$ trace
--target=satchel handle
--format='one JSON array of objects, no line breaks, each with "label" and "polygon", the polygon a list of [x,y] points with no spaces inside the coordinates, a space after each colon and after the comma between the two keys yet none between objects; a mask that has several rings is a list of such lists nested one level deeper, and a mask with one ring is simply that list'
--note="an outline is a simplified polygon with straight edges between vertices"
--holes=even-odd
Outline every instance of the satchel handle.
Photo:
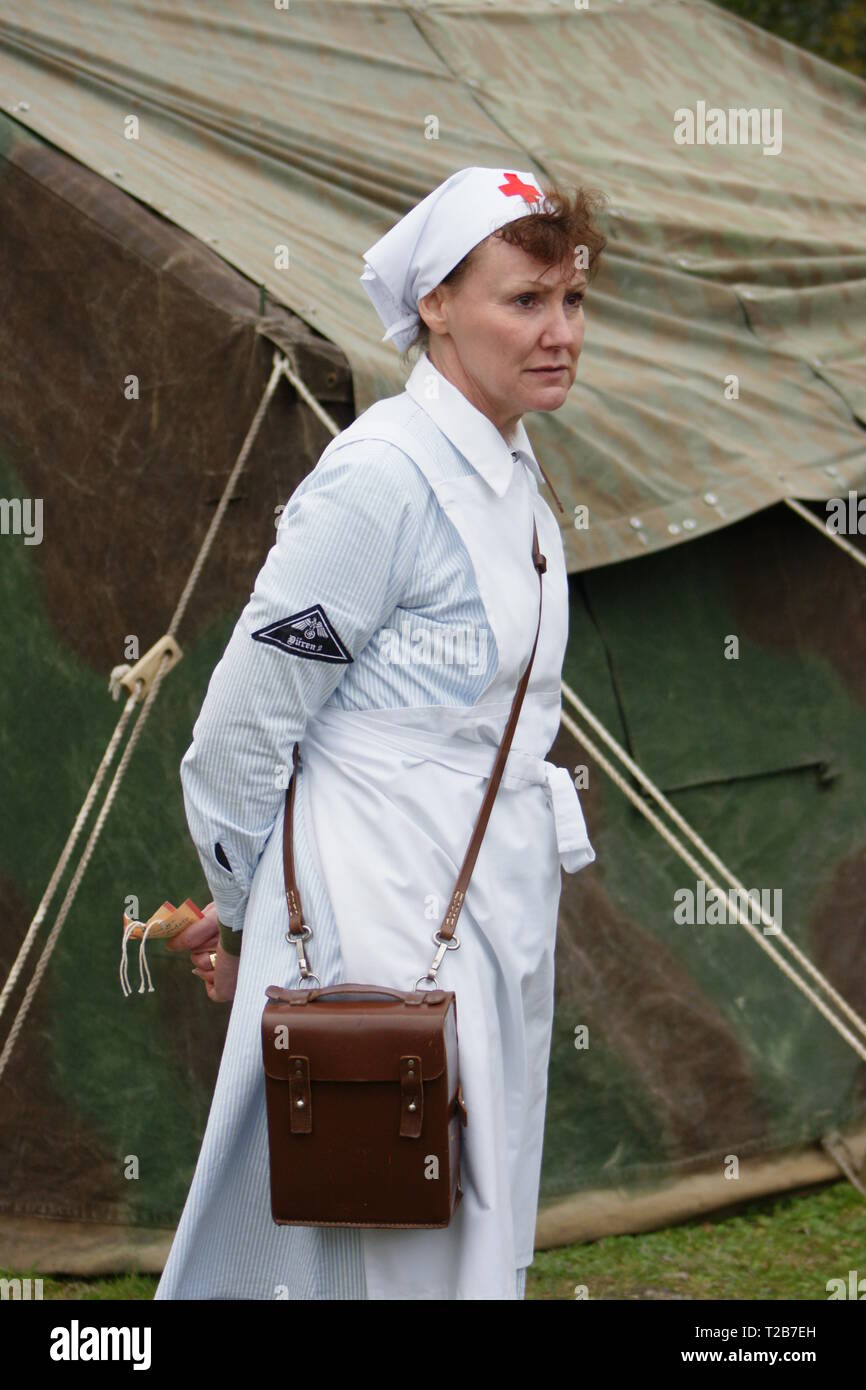
[{"label": "satchel handle", "polygon": [[380,995],[392,1000],[403,1001],[403,993],[395,989],[371,985],[343,983],[307,991],[305,996],[308,1000],[313,1001],[343,994],[371,994]]},{"label": "satchel handle", "polygon": [[371,994],[385,996],[388,1000],[406,1004],[440,1004],[447,996],[446,992],[438,989],[421,992],[401,992],[391,988],[369,985],[345,984],[303,991],[285,989],[279,986],[269,986],[265,992],[268,998],[275,1002],[288,1002],[294,1005],[306,1004],[324,998],[331,998],[348,995],[355,997]]},{"label": "satchel handle", "polygon": [[[539,579],[539,607],[535,637],[527,665],[516,689],[509,716],[493,766],[472,835],[449,905],[439,929],[434,935],[437,950],[426,975],[418,980],[430,979],[436,986],[436,973],[447,949],[455,949],[459,944],[453,935],[498,790],[528,684],[540,633],[543,595],[542,575],[546,570],[546,557],[540,552],[536,522],[533,516],[532,559]],[[285,890],[289,914],[289,930],[285,937],[297,947],[300,976],[305,979],[318,979],[310,971],[303,944],[313,933],[304,922],[294,864],[292,828],[297,766],[299,761],[299,749],[297,741],[293,748],[293,771],[286,797],[283,833],[283,854]],[[311,998],[322,993],[321,989],[311,991]],[[343,990],[347,986],[327,987]]]}]

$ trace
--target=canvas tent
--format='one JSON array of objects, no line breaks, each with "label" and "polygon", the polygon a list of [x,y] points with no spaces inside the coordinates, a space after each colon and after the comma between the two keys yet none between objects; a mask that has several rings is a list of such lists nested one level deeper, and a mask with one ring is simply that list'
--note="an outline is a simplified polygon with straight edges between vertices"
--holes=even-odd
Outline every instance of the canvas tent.
[{"label": "canvas tent", "polygon": [[[457,167],[498,163],[606,191],[608,249],[587,305],[587,339],[574,392],[557,415],[526,417],[533,443],[562,500],[572,608],[565,680],[744,882],[784,889],[784,929],[862,1016],[866,885],[863,569],[781,501],[822,501],[866,488],[866,271],[863,160],[866,84],[706,4],[605,3],[584,11],[543,3],[243,3],[154,7],[6,3],[0,29],[0,494],[45,499],[42,544],[1,535],[4,638],[0,971],[11,967],[119,715],[105,687],[131,633],[144,651],[165,629],[260,401],[277,345],[340,429],[377,397],[401,390],[404,375],[358,282],[362,253],[394,219]],[[177,770],[207,683],[273,539],[274,515],[331,437],[302,396],[283,381],[271,400],[178,636],[184,655],[163,686],[0,1083],[0,1264],[62,1268],[159,1268],[191,1179],[226,1023],[179,960],[151,952],[155,993],[123,999],[116,976],[122,906],[132,893],[147,912],[166,896],[204,895],[199,865],[185,828]],[[590,771],[583,799],[598,864],[564,883],[539,1239],[596,1234],[732,1200],[722,1161],[739,1155],[745,1192],[839,1173],[819,1144],[835,1128],[855,1136],[866,1120],[866,1074],[859,1057],[740,928],[674,924],[672,894],[694,878],[564,726],[550,757]],[[783,148],[675,144],[673,112],[699,102],[783,111]],[[740,661],[722,657],[728,634],[740,637]],[[23,979],[2,1022],[1,1042],[25,989]],[[578,504],[590,509],[587,530],[569,524]],[[574,1047],[579,1025],[589,1025],[590,1048]]]}]

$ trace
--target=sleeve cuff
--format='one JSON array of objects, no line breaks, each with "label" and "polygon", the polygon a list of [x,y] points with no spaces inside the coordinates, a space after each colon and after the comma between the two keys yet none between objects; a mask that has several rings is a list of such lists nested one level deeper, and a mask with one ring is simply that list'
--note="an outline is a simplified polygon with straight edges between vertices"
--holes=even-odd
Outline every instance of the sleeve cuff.
[{"label": "sleeve cuff", "polygon": [[243,931],[236,931],[221,922],[219,924],[219,939],[220,945],[225,952],[234,956],[239,956],[241,952],[242,940]]}]

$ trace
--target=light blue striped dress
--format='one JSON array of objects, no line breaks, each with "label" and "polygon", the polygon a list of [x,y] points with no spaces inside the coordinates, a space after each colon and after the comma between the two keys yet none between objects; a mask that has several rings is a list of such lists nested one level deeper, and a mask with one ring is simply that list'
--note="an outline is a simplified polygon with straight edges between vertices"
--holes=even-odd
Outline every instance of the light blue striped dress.
[{"label": "light blue striped dress", "polygon": [[[394,445],[357,441],[324,459],[299,485],[283,512],[274,544],[212,679],[180,771],[188,822],[221,922],[245,933],[239,978],[209,1118],[192,1184],[155,1298],[160,1299],[365,1299],[367,1295],[359,1229],[276,1226],[271,1215],[260,1023],[266,984],[298,985],[296,952],[285,940],[288,918],[283,888],[282,829],[286,779],[293,743],[302,740],[307,717],[325,703],[351,710],[475,702],[495,675],[499,661],[468,553],[420,470]],[[307,831],[301,767],[295,801],[294,841],[298,881],[305,918],[315,933],[307,949],[322,986],[343,981],[338,933]],[[317,604],[353,660],[349,663],[305,658],[251,635]],[[405,636],[409,622],[413,645],[426,633],[435,652],[444,632],[476,633],[478,645],[453,665],[437,661],[383,659],[386,634]],[[410,395],[393,399],[395,421],[422,438],[455,477],[471,473],[471,466]],[[516,1297],[524,1298],[526,1270],[515,1270]]]}]

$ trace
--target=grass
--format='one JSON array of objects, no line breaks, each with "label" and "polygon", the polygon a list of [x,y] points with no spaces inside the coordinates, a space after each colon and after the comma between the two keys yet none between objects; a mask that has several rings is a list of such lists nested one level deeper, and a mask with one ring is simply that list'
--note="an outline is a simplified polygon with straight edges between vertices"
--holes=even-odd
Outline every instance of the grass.
[{"label": "grass", "polygon": [[158,1282],[158,1277],[135,1273],[112,1276],[89,1277],[81,1276],[50,1276],[31,1270],[16,1270],[0,1269],[0,1277],[43,1279],[43,1300],[100,1301],[110,1300],[139,1301],[151,1301]]},{"label": "grass", "polygon": [[537,1252],[527,1280],[527,1298],[555,1300],[575,1298],[575,1285],[586,1285],[588,1297],[595,1299],[827,1300],[827,1280],[838,1277],[847,1280],[849,1269],[858,1269],[861,1277],[866,1276],[866,1200],[845,1180],[821,1188],[751,1201],[734,1210],[646,1234],[612,1236],[590,1243]]},{"label": "grass", "polygon": [[[589,1298],[609,1300],[704,1299],[741,1300],[827,1300],[826,1282],[833,1277],[847,1279],[850,1268],[866,1278],[866,1201],[848,1182],[840,1181],[814,1189],[750,1202],[734,1211],[645,1234],[619,1236],[537,1252],[527,1280],[527,1299],[573,1300],[576,1285],[586,1286]],[[39,1276],[32,1271],[0,1271],[3,1277],[43,1277],[43,1298],[65,1300],[152,1300],[158,1278],[137,1274],[95,1278]]]}]

